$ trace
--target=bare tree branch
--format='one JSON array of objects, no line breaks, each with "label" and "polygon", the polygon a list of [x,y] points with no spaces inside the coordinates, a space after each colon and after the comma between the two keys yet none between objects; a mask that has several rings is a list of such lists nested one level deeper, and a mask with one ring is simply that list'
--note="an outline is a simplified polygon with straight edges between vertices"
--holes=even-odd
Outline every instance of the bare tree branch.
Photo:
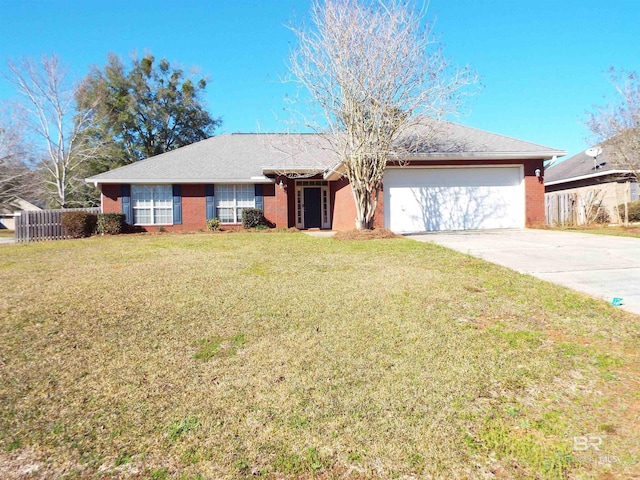
[{"label": "bare tree branch", "polygon": [[586,124],[600,143],[611,153],[610,159],[618,168],[630,171],[636,182],[640,182],[640,77],[638,73],[633,71],[617,70],[612,67],[609,71],[609,79],[616,92],[616,99],[604,106],[599,106],[588,116]]},{"label": "bare tree branch", "polygon": [[399,159],[416,149],[415,142],[423,143],[434,132],[435,121],[458,111],[463,98],[472,92],[468,87],[477,83],[477,77],[469,68],[453,69],[443,54],[442,48],[433,36],[430,24],[425,21],[425,12],[412,8],[408,2],[400,0],[375,1],[357,0],[314,0],[311,13],[311,27],[291,27],[298,39],[298,47],[290,55],[290,72],[293,80],[305,88],[309,96],[309,105],[301,106],[318,109],[308,114],[299,109],[303,125],[322,135],[342,165],[352,187],[357,210],[356,229],[371,229],[385,168],[389,159]]},{"label": "bare tree branch", "polygon": [[16,109],[9,104],[0,106],[0,205],[8,206],[16,197],[33,196],[32,170],[30,168],[30,157],[28,148],[24,138],[24,119]]},{"label": "bare tree branch", "polygon": [[39,62],[26,58],[19,61],[8,63],[9,73],[6,77],[15,87],[24,100],[20,105],[26,119],[26,133],[32,137],[41,150],[39,167],[44,171],[44,182],[53,189],[53,199],[58,206],[64,208],[68,205],[72,195],[77,189],[84,187],[83,179],[75,174],[83,163],[93,154],[80,143],[80,135],[86,124],[88,112],[74,116],[75,109],[74,90],[67,78],[67,70],[56,55],[42,57]]}]

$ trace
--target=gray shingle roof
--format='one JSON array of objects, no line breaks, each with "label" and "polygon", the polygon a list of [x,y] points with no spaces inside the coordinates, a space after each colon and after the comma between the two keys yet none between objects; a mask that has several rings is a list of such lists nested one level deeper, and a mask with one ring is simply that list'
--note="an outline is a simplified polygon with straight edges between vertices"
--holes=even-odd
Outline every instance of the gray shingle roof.
[{"label": "gray shingle roof", "polygon": [[605,143],[601,145],[602,151],[595,160],[584,152],[581,152],[561,162],[548,167],[545,171],[545,184],[560,183],[578,178],[591,176],[596,177],[628,170],[625,165],[617,161],[615,152],[613,148]]},{"label": "gray shingle roof", "polygon": [[86,182],[109,183],[129,183],[144,182],[167,183],[195,183],[250,182],[263,177],[263,167],[287,165],[291,163],[292,156],[300,155],[295,146],[304,145],[307,151],[308,166],[319,166],[325,169],[332,165],[331,156],[306,139],[311,139],[311,135],[257,134],[223,134],[140,161],[88,178]]},{"label": "gray shingle roof", "polygon": [[509,157],[520,158],[550,158],[566,155],[565,151],[494,133],[450,122],[443,122],[436,125],[433,129],[433,134],[427,134],[428,142],[416,155],[430,157],[441,155],[452,156],[458,156],[464,158],[480,157],[484,159],[493,158],[505,158]]},{"label": "gray shingle roof", "polygon": [[[338,164],[337,159],[325,146],[320,136],[312,134],[223,134],[153,157],[88,178],[86,182],[97,183],[233,183],[269,181],[264,177],[265,173],[281,170],[316,171],[320,172],[328,170]],[[416,158],[455,158],[477,160],[492,158],[548,158],[565,155],[564,151],[452,123],[447,122],[440,124],[434,138],[414,152]]]}]

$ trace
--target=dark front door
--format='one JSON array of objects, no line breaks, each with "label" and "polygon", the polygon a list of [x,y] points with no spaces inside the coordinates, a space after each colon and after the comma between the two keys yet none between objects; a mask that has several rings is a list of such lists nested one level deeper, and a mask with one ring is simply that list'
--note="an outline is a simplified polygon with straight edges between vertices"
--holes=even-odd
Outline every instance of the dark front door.
[{"label": "dark front door", "polygon": [[304,187],[304,228],[308,229],[311,228],[321,228],[321,187]]}]

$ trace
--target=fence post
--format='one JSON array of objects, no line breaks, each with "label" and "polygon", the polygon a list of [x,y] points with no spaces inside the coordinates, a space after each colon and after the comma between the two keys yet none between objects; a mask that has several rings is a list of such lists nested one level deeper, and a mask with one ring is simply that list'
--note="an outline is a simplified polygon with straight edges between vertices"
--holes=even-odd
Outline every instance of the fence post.
[{"label": "fence post", "polygon": [[16,217],[15,218],[15,229],[14,233],[16,242],[21,242],[23,239],[23,227],[22,212],[18,212]]}]

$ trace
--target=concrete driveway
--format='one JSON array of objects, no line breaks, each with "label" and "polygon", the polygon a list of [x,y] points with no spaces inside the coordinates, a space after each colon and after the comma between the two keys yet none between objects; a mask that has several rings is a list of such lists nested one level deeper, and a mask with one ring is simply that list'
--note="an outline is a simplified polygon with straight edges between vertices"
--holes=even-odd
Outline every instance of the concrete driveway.
[{"label": "concrete driveway", "polygon": [[407,236],[415,240],[431,242],[543,279],[610,302],[615,297],[624,299],[621,308],[640,315],[640,239],[581,233],[526,229],[518,230],[432,233]]}]

